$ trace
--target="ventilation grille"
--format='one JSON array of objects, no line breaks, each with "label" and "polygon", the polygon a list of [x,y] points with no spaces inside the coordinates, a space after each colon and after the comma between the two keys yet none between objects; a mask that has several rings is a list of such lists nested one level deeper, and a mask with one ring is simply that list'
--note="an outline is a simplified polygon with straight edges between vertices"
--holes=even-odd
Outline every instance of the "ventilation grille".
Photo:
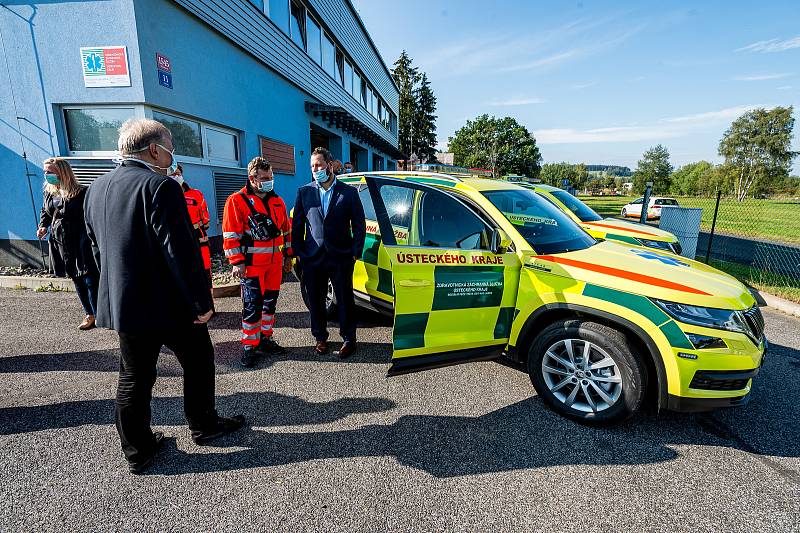
[{"label": "ventilation grille", "polygon": [[69,162],[78,181],[81,185],[88,186],[92,184],[97,178],[113,170],[117,165],[110,159],[96,159],[74,158],[66,158]]},{"label": "ventilation grille", "polygon": [[243,188],[246,182],[246,170],[241,172],[233,172],[229,171],[223,172],[214,172],[213,176],[215,196],[215,202],[217,217],[218,221],[222,221],[225,203],[229,196]]},{"label": "ventilation grille", "polygon": [[757,304],[755,306],[748,310],[743,312],[744,316],[753,338],[758,344],[761,340],[764,332],[765,322],[762,314]]}]

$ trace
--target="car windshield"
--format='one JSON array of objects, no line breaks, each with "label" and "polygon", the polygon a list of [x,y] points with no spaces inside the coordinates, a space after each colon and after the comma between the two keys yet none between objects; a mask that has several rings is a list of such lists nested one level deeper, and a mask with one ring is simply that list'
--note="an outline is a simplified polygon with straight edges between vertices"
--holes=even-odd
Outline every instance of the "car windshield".
[{"label": "car windshield", "polygon": [[677,206],[678,202],[674,199],[658,199],[656,200],[655,201],[655,205],[670,206]]},{"label": "car windshield", "polygon": [[602,220],[602,217],[581,201],[567,191],[559,190],[550,192],[553,196],[567,207],[571,211],[583,222],[593,222]]},{"label": "car windshield", "polygon": [[538,254],[552,254],[584,249],[593,245],[597,242],[562,211],[534,191],[522,189],[508,190],[486,191],[482,193],[516,228]]}]

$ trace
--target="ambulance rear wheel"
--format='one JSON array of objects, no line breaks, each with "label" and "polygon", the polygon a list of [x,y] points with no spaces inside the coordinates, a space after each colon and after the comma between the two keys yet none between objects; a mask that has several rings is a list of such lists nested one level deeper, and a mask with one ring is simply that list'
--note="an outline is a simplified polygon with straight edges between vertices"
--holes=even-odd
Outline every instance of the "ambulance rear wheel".
[{"label": "ambulance rear wheel", "polygon": [[[336,299],[332,284],[329,280],[326,295],[326,312],[328,317],[334,317],[336,314]],[[306,307],[310,309],[308,296],[305,285],[301,279],[300,287],[303,300]]]},{"label": "ambulance rear wheel", "polygon": [[528,371],[534,387],[541,398],[552,409],[566,417],[588,425],[605,426],[620,423],[635,414],[642,406],[647,385],[647,374],[645,366],[631,351],[629,342],[622,332],[599,323],[575,319],[557,321],[544,329],[531,345],[528,356]]}]

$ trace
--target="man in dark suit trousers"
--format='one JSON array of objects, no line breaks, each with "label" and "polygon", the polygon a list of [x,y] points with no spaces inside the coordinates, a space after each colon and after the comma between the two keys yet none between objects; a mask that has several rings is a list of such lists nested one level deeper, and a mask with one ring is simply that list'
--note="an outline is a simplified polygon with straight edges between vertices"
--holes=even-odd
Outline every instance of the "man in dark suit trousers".
[{"label": "man in dark suit trousers", "polygon": [[366,226],[364,211],[356,189],[336,180],[332,167],[333,157],[328,150],[318,147],[312,152],[311,159],[312,182],[299,188],[295,202],[292,224],[293,253],[300,258],[302,270],[302,281],[306,290],[311,318],[311,329],[316,341],[315,352],[320,355],[327,353],[328,332],[325,302],[329,278],[333,286],[337,304],[340,330],[344,345],[336,353],[341,359],[349,356],[356,351],[356,322],[353,289],[353,268],[356,260],[361,257],[365,240]]},{"label": "man in dark suit trousers", "polygon": [[169,176],[176,166],[171,133],[160,122],[133,118],[120,127],[119,150],[123,160],[120,166],[96,180],[87,191],[84,205],[87,229],[100,270],[96,325],[118,331],[121,355],[116,402],[116,425],[131,473],[141,473],[150,465],[162,445],[163,434],[150,429],[152,389],[156,379],[156,363],[162,344],[174,352],[184,371],[184,409],[194,442],[201,446],[244,425],[244,416],[220,417],[215,410],[215,382],[214,351],[206,324],[212,314],[212,300],[198,245],[180,185]]}]

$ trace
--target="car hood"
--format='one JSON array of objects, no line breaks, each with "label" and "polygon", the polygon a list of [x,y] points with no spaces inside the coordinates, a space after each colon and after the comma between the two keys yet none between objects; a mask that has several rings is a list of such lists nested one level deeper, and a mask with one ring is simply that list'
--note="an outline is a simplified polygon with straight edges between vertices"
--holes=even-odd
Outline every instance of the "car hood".
[{"label": "car hood", "polygon": [[651,226],[613,218],[607,218],[596,222],[584,222],[580,224],[589,229],[606,233],[612,233],[629,237],[668,242],[677,242],[677,238],[671,233]]},{"label": "car hood", "polygon": [[727,309],[747,309],[756,304],[753,296],[742,283],[731,276],[699,262],[670,254],[610,241],[604,241],[587,249],[552,255],[533,255],[526,258],[526,265],[558,275],[593,284],[654,298],[700,306]]}]

